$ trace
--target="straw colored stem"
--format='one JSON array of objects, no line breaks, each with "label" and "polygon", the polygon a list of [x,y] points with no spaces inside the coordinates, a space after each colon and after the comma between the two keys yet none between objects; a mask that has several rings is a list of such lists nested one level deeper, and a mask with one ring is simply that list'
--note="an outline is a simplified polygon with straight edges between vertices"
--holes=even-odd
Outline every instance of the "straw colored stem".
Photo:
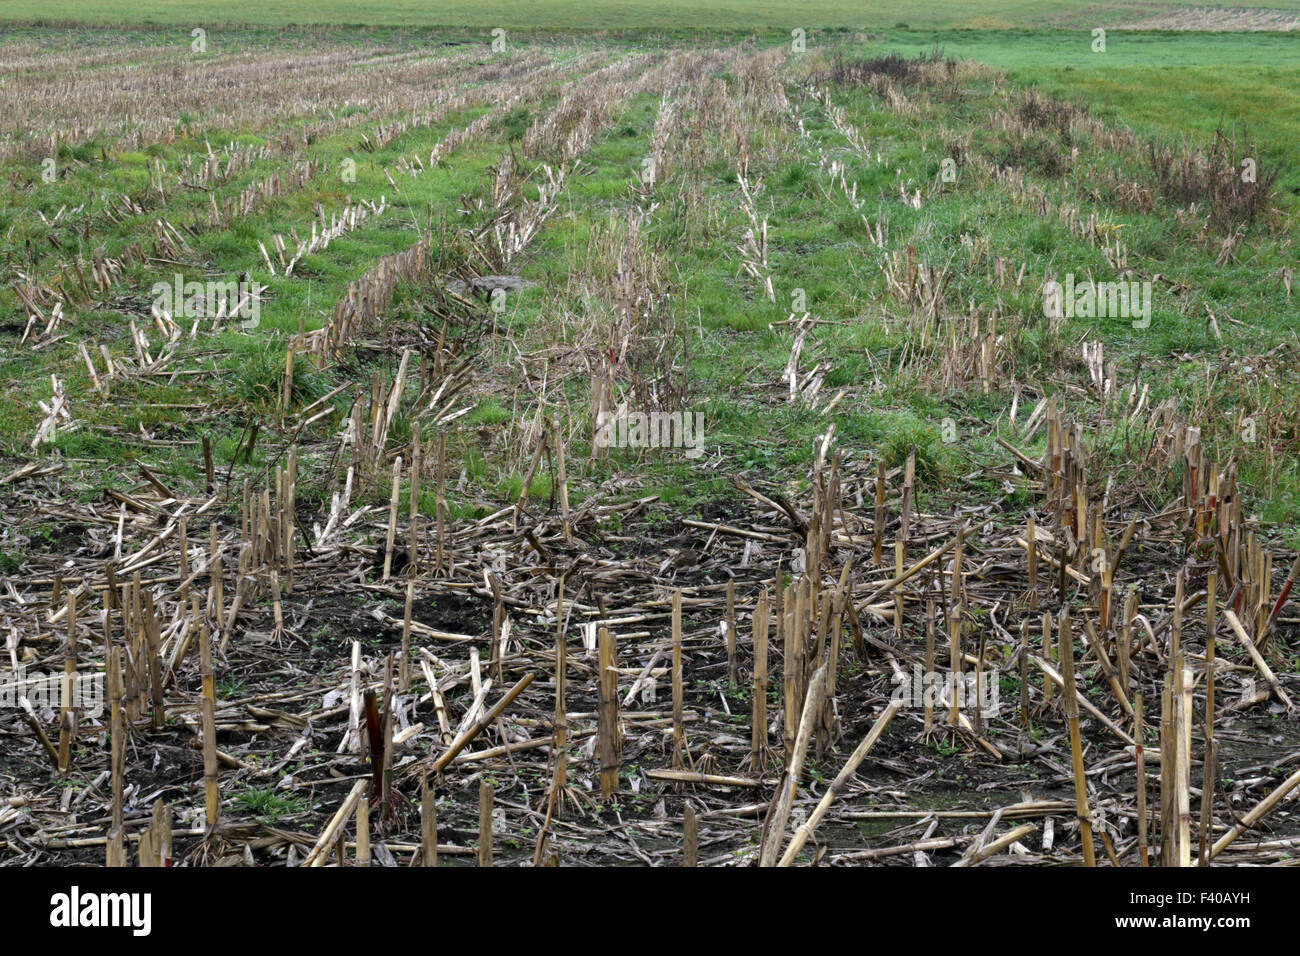
[{"label": "straw colored stem", "polygon": [[782,867],[790,866],[829,809],[831,805],[865,758],[903,704],[901,700],[892,700],[877,719],[867,735],[853,752],[810,816],[796,831],[778,865]]},{"label": "straw colored stem", "polygon": [[1077,696],[1073,692],[1075,688],[1073,638],[1070,626],[1069,614],[1066,610],[1060,617],[1058,636],[1058,646],[1061,661],[1065,708],[1068,722],[1076,802],[1076,810],[1079,822],[1084,865],[1095,868],[1096,862],[1082,753]]}]

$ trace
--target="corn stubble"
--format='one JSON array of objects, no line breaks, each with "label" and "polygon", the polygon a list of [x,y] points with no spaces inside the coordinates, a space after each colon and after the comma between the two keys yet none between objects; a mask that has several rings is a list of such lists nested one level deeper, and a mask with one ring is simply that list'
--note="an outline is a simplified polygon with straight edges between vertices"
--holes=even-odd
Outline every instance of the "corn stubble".
[{"label": "corn stubble", "polygon": [[[1293,709],[1281,666],[1300,560],[1273,547],[1248,515],[1235,461],[1211,462],[1196,421],[1121,376],[1100,342],[1080,342],[1078,385],[1125,446],[1118,456],[1099,419],[1071,418],[1056,396],[1031,390],[1016,365],[1031,327],[1015,310],[962,304],[953,289],[966,264],[1009,295],[1027,285],[1028,265],[965,236],[961,263],[936,263],[891,236],[889,210],[871,207],[818,137],[834,134],[862,162],[881,162],[835,94],[856,88],[883,111],[920,121],[984,69],[940,59],[816,60],[791,67],[780,50],[673,48],[555,62],[535,49],[496,63],[468,53],[426,58],[376,53],[350,82],[382,104],[376,114],[323,115],[288,133],[280,125],[302,99],[338,99],[346,50],[287,51],[264,68],[237,54],[211,72],[180,66],[163,107],[200,103],[224,124],[265,134],[265,145],[220,145],[152,175],[153,195],[112,201],[109,216],[152,215],[149,234],[114,257],[64,257],[13,286],[29,317],[23,348],[57,342],[64,312],[107,295],[143,260],[187,256],[188,241],[301,191],[327,171],[300,153],[314,138],[348,132],[373,154],[461,109],[486,109],[425,156],[402,155],[384,174],[416,179],[486,143],[517,108],[531,109],[524,132],[489,167],[453,222],[427,227],[351,281],[317,328],[290,334],[272,408],[246,426],[222,475],[207,437],[197,486],[140,465],[141,484],[89,501],[57,496],[58,474],[28,465],[0,478],[0,489],[38,489],[44,515],[80,525],[91,542],[11,585],[10,649],[57,662],[65,687],[88,665],[106,679],[105,754],[82,752],[90,730],[76,706],[22,714],[35,757],[21,783],[24,838],[48,855],[95,847],[111,866],[139,865],[420,865],[597,862],[687,866],[828,864],[1178,866],[1280,862],[1295,842],[1253,832],[1300,784],[1300,774],[1230,795],[1215,791],[1225,723],[1258,704]],[[818,344],[824,320],[803,310],[768,331],[789,337],[789,361],[753,392],[827,421],[795,484],[739,477],[727,516],[696,515],[659,530],[660,502],[627,491],[626,459],[587,441],[600,415],[687,408],[696,390],[674,267],[654,228],[670,215],[686,246],[717,239],[750,298],[775,303],[778,280],[766,172],[792,156],[807,166],[826,199],[861,219],[883,286],[881,323],[909,340],[890,373],[921,387],[1008,397],[1010,412],[990,474],[1026,496],[933,511],[927,462],[847,447],[829,417],[847,395],[823,396],[837,358]],[[570,252],[577,267],[546,293],[562,306],[544,329],[519,328],[448,284],[507,274],[535,252],[632,103],[656,98],[647,167]],[[26,140],[0,129],[0,158],[39,153],[58,136],[117,136],[127,149],[167,141],[175,132],[146,115],[105,117],[109,92],[140,102],[145,80],[126,52],[113,52],[93,78],[4,86],[0,106],[44,91]],[[882,773],[919,775],[960,753],[993,778],[1040,759],[1074,792],[1019,796],[993,808],[908,806],[911,777],[883,805],[870,782]],[[140,380],[180,374],[206,330],[155,314],[124,356],[84,345],[74,355],[100,397]],[[991,120],[1000,137],[1027,155],[1043,131],[1062,130],[1137,155],[1140,143],[1084,112],[1014,91]],[[265,270],[286,279],[347,234],[395,215],[392,205],[348,201],[259,246]],[[969,174],[1088,242],[1120,269],[1129,250],[1093,216],[1049,196],[1019,168],[970,155]],[[1149,154],[1155,180],[1107,186],[1131,206],[1214,193],[1205,171],[1236,148],[1220,139],[1209,153]],[[523,481],[500,501],[453,513],[485,448]],[[60,780],[102,766],[107,792],[79,796],[104,819],[65,825]],[[252,179],[181,230],[166,215],[178,190],[215,188]],[[234,812],[236,793],[311,794],[316,806],[250,819]],[[188,783],[156,787],[149,760],[165,740],[183,739]],[[1270,182],[1226,197],[1228,226],[1266,216]],[[881,815],[913,822],[866,849],[844,834]],[[467,417],[489,395],[520,412],[495,433]],[[305,374],[330,372],[347,382],[303,404]],[[735,179],[727,218],[706,183],[722,167]],[[935,193],[917,183],[888,198],[921,213]],[[986,682],[1016,679],[1015,706],[991,707]],[[57,379],[47,432],[67,427]],[[508,364],[522,370],[509,389],[490,374]],[[11,64],[38,56],[24,41],[6,51]],[[824,113],[831,133],[808,132],[812,109]],[[938,126],[939,138],[965,151],[961,134]],[[369,355],[392,360],[349,378]],[[150,809],[126,819],[127,793]],[[902,693],[923,672],[924,700]],[[71,51],[43,67],[76,65]]]}]

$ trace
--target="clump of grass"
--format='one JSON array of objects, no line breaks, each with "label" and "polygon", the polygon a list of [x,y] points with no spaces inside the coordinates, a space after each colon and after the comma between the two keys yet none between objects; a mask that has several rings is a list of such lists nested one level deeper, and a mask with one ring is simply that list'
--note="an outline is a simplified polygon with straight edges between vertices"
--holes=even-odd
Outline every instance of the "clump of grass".
[{"label": "clump of grass", "polygon": [[534,118],[530,110],[526,107],[521,106],[502,117],[497,124],[498,131],[502,137],[508,141],[516,141],[521,139],[532,123]]},{"label": "clump of grass", "polygon": [[511,413],[497,401],[489,398],[479,403],[469,415],[467,421],[475,425],[488,425],[499,424],[511,419]]},{"label": "clump of grass", "polygon": [[1041,94],[1035,90],[1030,90],[1023,98],[1015,112],[1022,122],[1036,129],[1056,132],[1063,138],[1069,138],[1072,123],[1076,117],[1086,115],[1087,110],[1071,103]]},{"label": "clump of grass", "polygon": [[901,87],[926,85],[949,79],[957,66],[957,61],[946,57],[941,48],[936,47],[929,53],[914,57],[907,57],[894,52],[882,56],[866,57],[852,57],[839,50],[814,77],[819,84],[831,83],[843,86],[875,87],[884,78]]},{"label": "clump of grass", "polygon": [[244,685],[242,681],[228,678],[218,681],[214,687],[219,698],[224,699],[232,699],[237,697],[244,691]]},{"label": "clump of grass", "polygon": [[1147,160],[1160,192],[1169,200],[1181,205],[1200,204],[1207,210],[1212,225],[1221,232],[1229,233],[1241,226],[1251,225],[1274,208],[1276,197],[1273,187],[1279,171],[1260,168],[1258,147],[1243,134],[1240,141],[1229,136],[1220,125],[1216,130],[1212,144],[1204,151],[1193,149],[1185,143],[1180,147],[1148,145]]},{"label": "clump of grass", "polygon": [[309,802],[303,796],[280,793],[269,787],[249,787],[235,798],[236,804],[245,810],[256,815],[265,822],[274,823],[282,818],[305,812],[310,808]]},{"label": "clump of grass", "polygon": [[997,166],[1027,169],[1049,179],[1056,179],[1067,173],[1072,165],[1072,158],[1068,150],[1063,148],[1062,143],[1055,134],[1021,130],[1022,135],[1014,136],[995,153],[994,159]]},{"label": "clump of grass", "polygon": [[[239,356],[235,392],[242,400],[257,408],[270,408],[276,406],[280,398],[285,368],[285,350],[273,342],[250,349]],[[295,365],[290,400],[294,408],[308,404],[326,393],[329,387],[325,377],[308,363],[298,361]]]}]

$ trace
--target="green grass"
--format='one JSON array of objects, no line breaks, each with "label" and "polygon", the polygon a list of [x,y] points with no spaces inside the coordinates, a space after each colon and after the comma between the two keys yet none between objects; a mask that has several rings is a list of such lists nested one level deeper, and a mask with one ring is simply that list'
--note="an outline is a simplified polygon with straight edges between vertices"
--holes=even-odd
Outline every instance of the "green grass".
[{"label": "green grass", "polygon": [[[808,57],[833,38],[853,57],[940,49],[1007,70],[1005,77],[972,80],[954,98],[913,90],[920,116],[893,113],[866,89],[838,89],[832,95],[881,160],[858,156],[817,106],[789,87],[810,138],[801,142],[786,129],[756,129],[750,178],[761,178],[776,303],[770,303],[737,267],[736,246],[745,229],[731,157],[718,151],[698,173],[709,220],[692,223],[677,204],[675,179],[658,184],[659,208],[643,225],[645,242],[666,264],[673,324],[684,331],[691,408],[705,413],[708,451],[719,463],[704,469],[678,456],[617,451],[604,461],[585,461],[587,378],[577,370],[556,374],[554,387],[580,432],[568,466],[575,505],[590,486],[621,473],[637,479],[624,495],[656,493],[684,514],[734,493],[725,477],[734,470],[799,485],[816,442],[833,422],[839,447],[898,465],[914,452],[924,492],[938,503],[980,492],[1025,501],[1025,486],[1008,491],[983,473],[1007,460],[995,439],[1020,440],[1004,421],[1011,393],[966,382],[943,388],[903,364],[918,340],[883,278],[884,253],[870,245],[862,218],[888,218],[888,253],[911,248],[919,260],[952,268],[948,313],[997,309],[1020,329],[1011,348],[1018,384],[1049,388],[1082,338],[1102,338],[1110,357],[1151,387],[1153,400],[1179,396],[1215,420],[1241,408],[1294,408],[1300,386],[1284,368],[1275,380],[1207,380],[1206,368],[1294,340],[1299,322],[1274,273],[1294,260],[1297,172],[1288,159],[1300,119],[1297,38],[1277,35],[1117,34],[1104,54],[1091,54],[1087,29],[955,30],[937,5],[922,4],[869,37],[813,36]],[[357,181],[344,187],[328,174],[225,231],[205,232],[193,239],[194,267],[221,278],[252,270],[271,291],[256,334],[230,330],[205,343],[195,380],[123,382],[108,403],[95,401],[75,343],[102,342],[118,355],[130,348],[124,316],[113,312],[70,315],[67,339],[35,358],[12,350],[0,362],[0,451],[22,459],[56,369],[74,401],[79,428],[59,435],[56,453],[95,464],[83,470],[93,489],[114,484],[104,467],[125,468],[136,457],[177,482],[199,480],[198,439],[212,437],[219,470],[238,481],[271,468],[285,436],[265,433],[249,462],[239,453],[251,420],[275,432],[285,348],[300,326],[316,330],[353,280],[382,256],[407,248],[425,227],[440,236],[463,221],[464,199],[485,195],[492,166],[552,101],[511,111],[487,135],[416,179],[383,175],[399,156],[426,154],[451,129],[471,122],[483,108],[461,109],[370,154],[357,151],[362,126],[315,142],[307,152],[334,170],[344,158],[357,157]],[[1062,150],[1047,137],[1028,153],[1027,177],[1055,200],[1085,203],[1124,235],[1133,259],[1192,290],[1184,299],[1162,294],[1146,332],[1114,320],[1073,320],[1054,338],[1043,327],[1037,283],[1046,271],[1109,274],[1101,250],[1013,201],[1004,185],[959,182],[932,191],[950,132],[968,134],[971,151],[1000,163],[1024,146],[988,124],[1008,93],[1028,86],[1089,107],[1094,115],[1155,142],[1204,144],[1220,121],[1248,127],[1258,139],[1261,166],[1281,168],[1282,212],[1274,226],[1251,229],[1232,267],[1214,265],[1217,241],[1191,241],[1175,227],[1168,202],[1145,214],[1093,198],[1106,169],[1149,183],[1142,155],[1094,154],[1081,142],[1082,159],[1067,176],[1049,175],[1033,166]],[[660,99],[647,94],[628,103],[566,186],[562,204],[516,267],[537,285],[513,296],[482,348],[486,376],[448,441],[454,481],[463,470],[466,488],[447,495],[452,519],[479,517],[521,494],[528,457],[501,439],[537,412],[513,365],[516,344],[539,348],[554,341],[559,316],[572,313],[576,328],[601,318],[601,305],[570,295],[569,281],[606,267],[591,250],[616,230],[653,129]],[[68,143],[67,176],[55,184],[9,194],[0,208],[4,255],[12,267],[52,232],[66,247],[88,249],[71,227],[51,230],[38,218],[87,199],[98,212],[107,195],[148,192],[146,155],[170,162],[245,131],[206,129],[201,117],[188,121],[170,143],[114,155],[110,144]],[[267,276],[256,243],[308,223],[316,207],[337,208],[344,196],[390,203],[391,211],[303,262],[296,277]],[[817,406],[843,388],[845,397],[831,414],[785,400],[780,375],[790,351],[790,329],[771,325],[791,313],[797,289],[825,324],[809,338],[831,363]],[[1242,454],[1245,479],[1265,521],[1288,522],[1300,514],[1300,475],[1216,427],[1205,434],[1215,455]],[[372,350],[338,367],[297,366],[290,410],[304,407],[337,385],[396,367],[395,351]],[[1017,289],[996,286],[969,259],[972,239],[1027,269],[1032,281]],[[118,223],[96,217],[93,245],[113,253],[152,221],[149,211]],[[817,166],[818,150],[841,161],[867,203],[860,215]],[[390,325],[399,330],[422,321],[422,289],[401,289]],[[189,443],[164,456],[135,442],[141,432]],[[276,167],[271,159],[219,187],[228,196]],[[1206,331],[1205,309],[1236,323],[1222,344]],[[920,212],[896,201],[900,184],[930,192]],[[175,222],[202,209],[206,196],[177,195]],[[546,502],[554,479],[544,466],[531,483],[530,498]],[[0,309],[15,340],[24,318],[1,290]],[[145,289],[169,271],[142,267],[127,285]],[[1022,5],[986,3],[976,9],[994,20],[1024,9]],[[1122,460],[1126,436],[1103,430],[1106,454]],[[192,402],[217,411],[199,426],[182,406]],[[619,26],[632,28],[649,5],[631,5]],[[257,6],[258,23],[276,22],[274,4]],[[405,411],[394,424],[394,441],[411,431]],[[584,40],[564,48],[567,57],[604,41]],[[432,514],[435,496],[425,486],[420,508]],[[337,432],[337,416],[319,425],[321,437]],[[143,57],[160,34],[139,34]],[[90,34],[87,42],[110,43],[117,34]],[[765,25],[761,4],[746,23]],[[1096,412],[1071,396],[1071,411]],[[689,16],[669,28],[697,26]]]},{"label": "green grass", "polygon": [[1005,71],[1011,82],[1035,86],[1050,95],[1088,104],[1096,114],[1139,129],[1169,136],[1208,136],[1219,126],[1249,130],[1260,142],[1265,157],[1283,168],[1282,186],[1294,195],[1300,193],[1300,167],[1295,163],[1291,144],[1300,125],[1300,37],[1293,33],[1226,33],[1110,32],[1104,54],[1092,52],[1090,30],[987,30],[885,31],[873,48],[911,56],[940,48],[947,56],[978,61]]},{"label": "green grass", "polygon": [[[903,24],[916,29],[954,28],[1003,29],[1033,25],[1060,24],[1111,26],[1181,7],[1204,5],[1191,2],[1142,3],[1122,2],[1100,6],[1088,0],[1058,0],[1050,5],[1037,0],[981,0],[960,4],[936,0],[901,3],[896,0],[797,0],[793,2],[718,0],[705,4],[678,0],[539,0],[527,4],[516,0],[349,0],[322,0],[307,7],[294,0],[236,0],[217,9],[201,0],[142,0],[125,9],[119,0],[60,0],[41,3],[30,0],[8,0],[0,9],[0,19],[95,24],[173,24],[193,26],[221,23],[264,25],[342,24],[393,26],[458,26],[550,30],[721,29],[853,27],[878,28]],[[1233,7],[1297,10],[1297,0],[1239,0]]]},{"label": "green grass", "polygon": [[303,813],[310,809],[310,802],[303,796],[278,792],[271,787],[257,787],[249,786],[235,797],[235,803],[238,808],[257,817],[265,823],[274,824],[283,818]]}]

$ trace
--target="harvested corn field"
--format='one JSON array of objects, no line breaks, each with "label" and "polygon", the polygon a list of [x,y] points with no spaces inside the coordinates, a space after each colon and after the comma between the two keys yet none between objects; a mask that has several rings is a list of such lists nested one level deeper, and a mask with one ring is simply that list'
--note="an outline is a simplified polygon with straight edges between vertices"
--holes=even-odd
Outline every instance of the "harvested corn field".
[{"label": "harvested corn field", "polygon": [[[30,27],[0,35],[0,263],[0,633],[0,864],[14,866],[983,866],[1193,867],[1288,864],[1300,845],[1300,606],[1297,313],[1292,291],[1299,179],[1279,133],[1298,101],[1228,120],[1131,117],[1088,77],[998,67],[884,30],[661,34]],[[1099,55],[1096,35],[1078,28],[1079,56]]]}]

